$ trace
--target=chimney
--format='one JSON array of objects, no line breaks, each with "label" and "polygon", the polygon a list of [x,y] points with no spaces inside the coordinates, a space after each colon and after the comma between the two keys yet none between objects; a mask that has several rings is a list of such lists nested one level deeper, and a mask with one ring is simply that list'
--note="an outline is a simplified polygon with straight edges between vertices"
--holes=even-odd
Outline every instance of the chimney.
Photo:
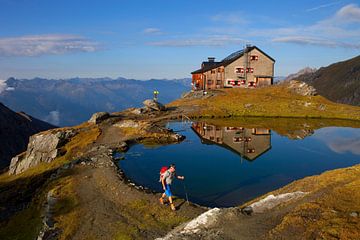
[{"label": "chimney", "polygon": [[208,57],[208,62],[214,62],[215,61],[215,57]]}]

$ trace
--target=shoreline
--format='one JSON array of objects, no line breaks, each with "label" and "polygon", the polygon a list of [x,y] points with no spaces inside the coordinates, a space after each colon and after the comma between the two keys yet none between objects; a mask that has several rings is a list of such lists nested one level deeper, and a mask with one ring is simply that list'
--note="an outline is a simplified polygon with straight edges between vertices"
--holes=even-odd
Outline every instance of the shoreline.
[{"label": "shoreline", "polygon": [[[176,203],[181,205],[180,211],[173,213],[165,206],[159,206],[158,197],[160,193],[136,184],[126,177],[125,173],[117,163],[113,154],[121,148],[125,150],[134,145],[148,142],[157,143],[167,143],[171,139],[178,139],[175,132],[165,129],[162,124],[169,121],[179,121],[184,113],[177,108],[177,112],[155,112],[153,116],[144,115],[138,116],[134,119],[132,114],[127,115],[128,110],[121,112],[121,116],[114,116],[94,126],[100,129],[101,134],[83,150],[86,161],[77,164],[54,182],[56,188],[67,188],[60,180],[64,178],[70,180],[72,190],[66,196],[58,195],[54,196],[59,200],[74,197],[79,206],[74,208],[59,219],[55,219],[66,236],[72,236],[72,239],[82,239],[86,235],[102,236],[104,226],[107,230],[106,236],[131,236],[135,238],[143,238],[150,239],[165,236],[172,228],[179,229],[190,221],[211,208],[190,202],[189,206],[180,204],[185,200],[178,198]],[[282,189],[286,189],[291,185],[319,176],[310,176],[295,181],[269,193],[260,196],[242,205],[228,208],[220,208],[220,218],[231,219],[234,226],[250,228],[254,226],[250,221],[265,221],[268,230],[275,228],[274,223],[280,224],[281,220],[276,212],[269,210],[274,219],[268,220],[261,215],[255,214],[252,220],[241,210],[252,202],[273,192],[280,194],[284,193]],[[229,236],[236,230],[231,228],[227,234],[223,232],[228,226],[216,224],[207,228],[220,229],[226,239],[233,239]],[[164,225],[162,217],[170,215],[171,221],[168,225]],[[220,120],[232,120],[236,122],[236,118],[210,118],[211,121]],[[103,210],[109,214],[108,220],[101,215]],[[145,220],[141,214],[148,214],[148,210],[152,214]],[[49,186],[44,186],[42,191],[50,192]],[[71,227],[67,223],[77,221],[78,223]],[[146,221],[151,228],[143,225],[141,221]],[[237,222],[241,218],[244,224],[239,226]],[[96,221],[102,221],[102,226],[95,225]],[[257,236],[265,232],[253,233],[252,237]],[[123,123],[123,127],[113,127],[119,123]],[[347,120],[346,123],[357,123],[357,121]],[[83,220],[88,218],[96,220],[88,222]],[[337,169],[330,172],[342,171],[347,169]],[[282,209],[284,216],[289,213]],[[339,125],[345,120],[337,120]],[[189,238],[185,237],[184,239],[193,239],[190,233]],[[280,118],[271,118],[277,122]],[[109,207],[114,212],[107,212]],[[137,126],[135,129],[127,126]],[[208,236],[213,236],[211,230]],[[316,127],[325,127],[321,124]],[[138,230],[129,230],[130,227]],[[293,205],[293,200],[288,203]],[[201,234],[206,234],[200,229]],[[357,168],[357,165],[349,168]],[[285,123],[290,119],[286,118]],[[311,119],[302,119],[306,120],[317,120]],[[119,222],[119,226],[114,221]],[[209,118],[200,118],[204,120]],[[322,118],[321,120],[328,121]]]}]

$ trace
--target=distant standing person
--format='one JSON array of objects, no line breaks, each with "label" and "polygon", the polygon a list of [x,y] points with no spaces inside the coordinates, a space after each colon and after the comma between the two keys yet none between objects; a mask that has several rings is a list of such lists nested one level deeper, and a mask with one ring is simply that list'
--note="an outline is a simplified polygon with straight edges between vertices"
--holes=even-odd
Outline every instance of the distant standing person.
[{"label": "distant standing person", "polygon": [[164,204],[164,198],[167,196],[169,200],[170,204],[171,210],[175,211],[176,209],[173,203],[172,196],[173,196],[171,191],[170,187],[174,178],[176,177],[179,179],[184,180],[184,176],[178,176],[176,175],[176,171],[175,164],[171,164],[169,167],[162,176],[161,179],[161,181],[164,192],[159,200],[161,204]]},{"label": "distant standing person", "polygon": [[153,94],[154,94],[153,100],[156,101],[158,100],[159,91],[155,90],[154,90]]}]

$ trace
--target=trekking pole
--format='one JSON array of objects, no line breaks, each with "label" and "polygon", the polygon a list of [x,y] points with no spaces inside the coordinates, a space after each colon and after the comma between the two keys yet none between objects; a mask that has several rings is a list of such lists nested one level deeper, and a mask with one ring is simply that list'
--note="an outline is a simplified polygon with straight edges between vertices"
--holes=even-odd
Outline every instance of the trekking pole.
[{"label": "trekking pole", "polygon": [[186,198],[187,203],[189,204],[188,196],[185,184],[184,179],[183,181],[183,185]]}]

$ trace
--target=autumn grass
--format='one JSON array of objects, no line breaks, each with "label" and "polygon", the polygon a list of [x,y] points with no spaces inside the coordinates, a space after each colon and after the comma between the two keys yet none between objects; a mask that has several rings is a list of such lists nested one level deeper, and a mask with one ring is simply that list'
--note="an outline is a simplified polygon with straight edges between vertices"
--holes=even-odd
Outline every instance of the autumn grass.
[{"label": "autumn grass", "polygon": [[[266,194],[240,206],[241,207],[247,206],[271,194],[277,195],[287,193],[299,191],[306,192],[305,200],[299,203],[295,208],[285,215],[277,226],[269,232],[267,239],[360,239],[360,216],[354,217],[350,213],[355,213],[360,214],[360,165],[356,165],[351,167],[328,171],[316,176],[310,176],[293,182],[279,189]],[[276,208],[280,208],[293,202],[282,204]]]},{"label": "autumn grass", "polygon": [[297,181],[274,192],[279,193],[297,191],[301,191],[308,192],[312,195],[318,194],[320,195],[311,201],[301,204],[285,216],[280,224],[269,234],[273,238],[286,235],[290,232],[293,234],[300,234],[305,239],[360,239],[360,217],[351,216],[351,213],[360,213],[360,165],[347,168],[334,170],[326,172],[318,176],[308,177]]},{"label": "autumn grass", "polygon": [[18,212],[11,217],[8,221],[0,222],[0,239],[5,240],[27,240],[27,239],[31,240],[36,239],[42,225],[41,215],[40,214],[43,201],[40,197],[36,197],[33,201],[30,206],[22,211]]},{"label": "autumn grass", "polygon": [[75,180],[73,176],[68,176],[59,179],[55,182],[51,184],[55,186],[51,190],[54,196],[57,200],[54,207],[54,219],[56,223],[54,226],[62,230],[62,232],[59,238],[61,240],[70,239],[78,228],[79,224],[80,224],[78,220],[81,214],[81,210],[79,207],[79,202],[78,197],[75,190]]},{"label": "autumn grass", "polygon": [[143,232],[166,232],[175,227],[185,222],[190,220],[190,219],[170,210],[170,209],[160,205],[143,199],[138,199],[127,204],[122,213],[127,220],[128,225],[121,222],[118,223],[118,230],[115,235],[115,239],[143,239]]},{"label": "autumn grass", "polygon": [[[22,173],[17,175],[10,175],[10,176],[6,173],[0,175],[0,189],[1,187],[1,183],[13,181],[20,178],[26,178],[40,174],[50,170],[55,169],[67,163],[71,162],[74,158],[81,157],[83,153],[84,148],[95,141],[99,137],[100,133],[100,129],[96,126],[90,126],[80,130],[80,132],[71,139],[61,150],[65,154],[58,157],[50,163],[41,163],[38,165],[29,169]],[[76,130],[81,128],[75,127]]]},{"label": "autumn grass", "polygon": [[238,88],[217,90],[222,93],[213,97],[201,99],[179,99],[169,104],[168,107],[192,106],[196,106],[199,111],[188,114],[192,117],[220,117],[233,116],[256,117],[264,117],[319,118],[344,119],[360,120],[360,107],[351,106],[343,104],[338,104],[330,101],[321,96],[303,96],[293,93],[288,89],[286,84],[282,84],[263,88],[249,89]]},{"label": "autumn grass", "polygon": [[[47,192],[53,187],[59,200],[55,214],[56,219],[59,225],[64,228],[64,233],[62,236],[70,236],[76,227],[76,220],[78,217],[78,212],[73,210],[76,206],[77,202],[72,178],[61,178],[50,183],[47,180],[52,173],[57,169],[65,164],[70,162],[75,158],[80,157],[85,148],[97,139],[100,134],[100,129],[96,126],[87,126],[77,127],[79,133],[70,140],[63,148],[64,155],[59,157],[50,163],[42,163],[17,175],[9,175],[5,173],[0,176],[0,186],[1,196],[7,204],[22,197],[26,202],[30,197],[30,202],[23,210],[18,212],[11,216],[9,221],[4,221],[0,223],[0,239],[35,239],[42,225],[40,212]],[[5,210],[2,205],[0,211]],[[67,224],[71,222],[74,224]]]}]

